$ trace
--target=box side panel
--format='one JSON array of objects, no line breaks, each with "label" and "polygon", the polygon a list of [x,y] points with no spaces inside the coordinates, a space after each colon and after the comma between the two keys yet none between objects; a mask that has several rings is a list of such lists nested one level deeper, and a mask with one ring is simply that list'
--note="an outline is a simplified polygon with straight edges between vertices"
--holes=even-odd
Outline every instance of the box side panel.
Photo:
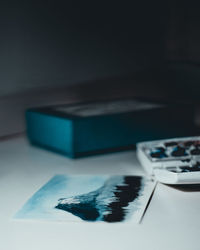
[{"label": "box side panel", "polygon": [[44,114],[31,111],[27,111],[26,114],[27,134],[29,139],[31,143],[62,153],[66,154],[71,157],[73,157],[73,125],[71,120],[69,120],[57,117]]},{"label": "box side panel", "polygon": [[117,116],[113,117],[107,116],[109,117],[101,117],[97,118],[97,117],[89,119],[84,119],[80,120],[75,123],[75,152],[83,152],[96,151],[111,148],[117,148],[126,146],[134,144],[131,135],[133,128],[130,123],[129,118],[127,122],[127,120],[121,119]]},{"label": "box side panel", "polygon": [[142,141],[159,139],[168,138],[176,136],[182,136],[191,135],[192,131],[194,132],[194,127],[191,122],[192,118],[192,113],[190,119],[180,119],[180,117],[173,117],[173,113],[169,110],[157,110],[159,111],[147,112],[141,112],[129,114],[121,114],[113,116],[98,117],[94,117],[90,119],[83,119],[76,122],[75,127],[75,151],[80,153],[81,152],[85,152],[94,151],[111,148],[116,148],[125,147],[133,145],[138,142]]}]

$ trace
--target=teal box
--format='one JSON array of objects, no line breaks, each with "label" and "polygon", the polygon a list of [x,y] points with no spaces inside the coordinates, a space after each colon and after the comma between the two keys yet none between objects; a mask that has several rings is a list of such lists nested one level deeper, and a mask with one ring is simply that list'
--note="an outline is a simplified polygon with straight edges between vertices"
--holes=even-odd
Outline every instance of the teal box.
[{"label": "teal box", "polygon": [[133,147],[137,142],[149,140],[190,135],[192,130],[194,133],[194,127],[191,121],[193,120],[193,109],[187,106],[175,107],[162,104],[156,104],[132,99],[130,100],[119,100],[103,102],[96,102],[79,104],[55,106],[50,107],[34,108],[27,110],[26,114],[27,134],[31,143],[66,155],[72,158],[88,155],[113,151],[117,151]]}]

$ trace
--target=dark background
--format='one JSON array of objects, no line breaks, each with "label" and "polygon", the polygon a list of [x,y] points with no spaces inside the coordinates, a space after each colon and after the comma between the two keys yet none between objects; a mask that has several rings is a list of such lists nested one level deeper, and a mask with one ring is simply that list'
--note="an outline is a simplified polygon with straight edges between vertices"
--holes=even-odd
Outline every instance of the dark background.
[{"label": "dark background", "polygon": [[147,0],[133,1],[83,1],[49,0],[21,1],[8,0],[0,2],[0,124],[0,136],[24,130],[23,118],[25,109],[28,107],[88,100],[133,96],[162,101],[199,103],[200,97],[200,12],[200,8],[196,1],[151,1]]},{"label": "dark background", "polygon": [[0,31],[1,40],[0,38],[0,74],[1,92],[6,94],[15,91],[21,91],[22,89],[35,88],[43,86],[67,85],[71,84],[80,83],[103,78],[129,75],[141,69],[158,65],[165,60],[165,43],[167,26],[169,22],[169,7],[166,2],[156,1],[98,1],[65,1],[67,0],[49,1],[20,1],[22,0],[1,2],[0,19],[1,26]]}]

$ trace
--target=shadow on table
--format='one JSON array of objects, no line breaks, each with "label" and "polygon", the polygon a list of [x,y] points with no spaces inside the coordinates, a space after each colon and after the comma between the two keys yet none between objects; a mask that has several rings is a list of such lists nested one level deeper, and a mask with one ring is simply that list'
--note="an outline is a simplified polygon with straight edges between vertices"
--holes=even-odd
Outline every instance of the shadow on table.
[{"label": "shadow on table", "polygon": [[183,184],[179,185],[168,185],[166,186],[172,187],[181,191],[186,192],[200,192],[200,184]]}]

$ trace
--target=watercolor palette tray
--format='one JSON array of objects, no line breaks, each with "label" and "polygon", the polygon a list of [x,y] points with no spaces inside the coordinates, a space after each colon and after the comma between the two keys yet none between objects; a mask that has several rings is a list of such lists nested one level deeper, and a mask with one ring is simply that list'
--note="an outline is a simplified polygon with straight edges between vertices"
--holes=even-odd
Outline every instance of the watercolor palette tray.
[{"label": "watercolor palette tray", "polygon": [[200,136],[195,136],[193,137],[175,138],[171,139],[154,141],[144,142],[137,144],[137,154],[138,158],[142,165],[148,173],[156,176],[157,180],[165,183],[172,184],[179,184],[200,183]]}]

